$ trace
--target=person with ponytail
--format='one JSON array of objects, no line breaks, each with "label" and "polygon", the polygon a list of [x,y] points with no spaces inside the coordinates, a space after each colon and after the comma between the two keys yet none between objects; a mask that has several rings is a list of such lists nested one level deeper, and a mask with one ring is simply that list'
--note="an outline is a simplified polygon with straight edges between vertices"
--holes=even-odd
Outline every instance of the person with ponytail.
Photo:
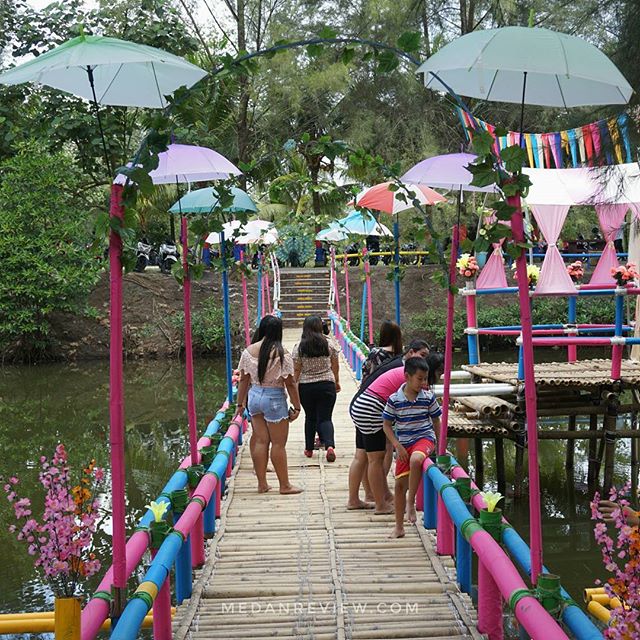
[{"label": "person with ponytail", "polygon": [[[286,447],[289,430],[289,422],[297,419],[300,413],[300,400],[297,385],[294,378],[294,366],[292,358],[282,345],[282,321],[273,315],[263,317],[256,335],[257,341],[248,346],[242,353],[239,364],[240,380],[238,386],[236,415],[248,410],[252,422],[251,452],[254,468],[258,481],[258,492],[264,493],[270,490],[266,477],[269,454],[280,485],[280,494],[297,494],[303,490],[292,485],[289,480]],[[288,408],[287,393],[293,407]]]}]

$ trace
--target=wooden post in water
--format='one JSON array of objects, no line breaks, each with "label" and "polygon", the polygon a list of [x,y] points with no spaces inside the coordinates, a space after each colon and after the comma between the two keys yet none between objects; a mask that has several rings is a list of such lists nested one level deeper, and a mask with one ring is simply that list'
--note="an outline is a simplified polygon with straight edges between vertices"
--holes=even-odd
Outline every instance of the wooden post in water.
[{"label": "wooden post in water", "polygon": [[[576,440],[570,439],[567,442],[565,465],[566,473],[573,475],[574,467],[575,441]],[[568,422],[568,431],[576,431],[576,415],[569,415]]]},{"label": "wooden post in water", "polygon": [[615,458],[615,454],[616,438],[614,433],[617,427],[617,421],[619,402],[619,398],[617,394],[611,392],[606,394],[606,408],[603,420],[603,424],[605,451],[605,462],[603,488],[603,492],[606,496],[613,483],[613,478]]},{"label": "wooden post in water", "polygon": [[[598,460],[596,456],[597,448],[597,441],[594,437],[589,440],[588,451],[588,485],[589,493],[593,494],[598,483]],[[590,414],[589,419],[589,430],[596,433],[598,429],[598,414]]]},{"label": "wooden post in water", "polygon": [[475,455],[475,480],[479,487],[483,488],[484,484],[484,471],[483,448],[483,441],[481,437],[479,437],[474,439]]},{"label": "wooden post in water", "polygon": [[496,472],[498,491],[504,495],[506,495],[506,480],[505,469],[504,446],[504,442],[502,438],[494,438],[495,448],[495,454]]}]

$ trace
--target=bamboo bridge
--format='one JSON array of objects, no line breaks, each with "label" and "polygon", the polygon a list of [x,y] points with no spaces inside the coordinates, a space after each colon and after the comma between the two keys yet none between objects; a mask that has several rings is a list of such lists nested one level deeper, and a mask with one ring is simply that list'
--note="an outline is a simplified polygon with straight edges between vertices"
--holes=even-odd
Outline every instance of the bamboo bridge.
[{"label": "bamboo bridge", "polygon": [[[371,511],[350,511],[346,509],[348,468],[354,452],[354,429],[348,414],[348,404],[358,385],[344,358],[341,363],[341,389],[334,413],[338,460],[327,464],[319,450],[311,460],[304,457],[303,416],[291,425],[287,448],[292,482],[305,489],[299,496],[257,495],[256,482],[246,444],[229,487],[229,492],[219,528],[211,543],[207,564],[199,571],[191,598],[178,608],[174,626],[176,639],[199,638],[369,638],[482,638],[476,629],[477,617],[469,596],[456,587],[454,563],[450,557],[436,555],[435,536],[421,526],[409,527],[405,538],[397,540],[387,538],[393,527],[393,515],[375,517]],[[298,330],[285,330],[285,345],[290,349],[299,336]]]}]

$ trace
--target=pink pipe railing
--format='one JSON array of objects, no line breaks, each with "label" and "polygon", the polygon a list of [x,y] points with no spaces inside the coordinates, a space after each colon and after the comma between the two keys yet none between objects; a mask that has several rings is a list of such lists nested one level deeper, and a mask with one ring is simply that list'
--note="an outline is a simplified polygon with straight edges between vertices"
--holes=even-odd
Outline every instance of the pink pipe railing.
[{"label": "pink pipe railing", "polygon": [[[124,425],[125,421],[123,367],[122,310],[122,241],[119,234],[112,229],[109,236],[110,300],[110,380],[109,403],[110,427],[110,453],[112,496],[112,531],[113,583],[117,590],[126,590],[127,572],[126,562],[125,495],[125,468]],[[113,184],[111,188],[110,217],[122,220],[124,213],[122,198],[123,186]]]},{"label": "pink pipe railing", "polygon": [[182,255],[183,272],[184,276],[183,283],[184,311],[185,357],[188,418],[190,453],[192,459],[197,459],[198,455],[197,442],[197,423],[195,399],[194,384],[193,353],[191,318],[191,285],[188,267],[188,228],[186,216],[181,216],[181,231],[183,248]]},{"label": "pink pipe railing", "polygon": [[333,246],[331,249],[331,269],[333,282],[334,294],[334,305],[338,316],[341,316],[339,291],[337,275],[335,253],[335,249]]},{"label": "pink pipe railing", "polygon": [[266,294],[268,313],[271,314],[272,312],[272,305],[270,287],[270,283],[269,272],[265,268],[265,282]]},{"label": "pink pipe railing", "polygon": [[592,346],[611,346],[612,342],[610,337],[603,337],[599,338],[595,337],[565,336],[561,337],[546,338],[542,337],[533,337],[533,346],[565,346],[569,345]]},{"label": "pink pipe railing", "polygon": [[[531,312],[525,252],[522,248],[516,262],[522,333],[525,395],[525,411],[528,442],[529,506],[531,561],[531,581],[535,585],[543,565],[539,464],[537,418],[537,396],[534,367],[534,359]],[[525,239],[520,195],[507,197],[507,203],[515,209],[510,221],[514,243],[523,243]]]},{"label": "pink pipe railing", "polygon": [[[110,614],[109,604],[105,599],[93,597],[82,610],[81,617],[81,640],[93,640],[100,630],[102,625]],[[148,547],[149,537],[147,531],[135,531],[126,544],[125,551],[125,582],[139,564]],[[114,576],[113,565],[107,571],[96,589],[96,593],[102,592],[109,593],[114,582]],[[198,448],[211,445],[211,439],[204,435],[198,442]],[[182,470],[192,465],[190,454],[184,458],[179,467]],[[225,400],[220,410],[226,410],[230,404]],[[198,452],[198,457],[194,463],[198,462],[200,457]],[[219,508],[216,514],[219,515]]]}]

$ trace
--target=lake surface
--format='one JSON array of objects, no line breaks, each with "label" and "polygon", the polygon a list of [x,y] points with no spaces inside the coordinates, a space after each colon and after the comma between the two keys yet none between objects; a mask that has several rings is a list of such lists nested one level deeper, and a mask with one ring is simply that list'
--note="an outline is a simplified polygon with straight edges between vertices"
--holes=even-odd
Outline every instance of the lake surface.
[{"label": "lake surface", "polygon": [[[73,468],[79,468],[95,457],[99,466],[108,467],[108,362],[0,368],[0,449],[3,453],[0,475],[19,475],[22,494],[28,496],[39,494],[36,463],[41,455],[50,456],[58,442],[65,442]],[[131,530],[144,511],[144,505],[155,498],[188,450],[186,403],[183,366],[176,361],[127,364],[125,368],[126,397],[128,526]],[[567,478],[564,466],[565,441],[541,441],[540,448],[545,563],[550,570],[561,575],[563,584],[577,600],[582,590],[600,576],[601,558],[593,538],[586,484],[587,461],[586,442],[576,441],[575,478]],[[51,610],[53,601],[51,593],[38,579],[26,550],[7,530],[13,513],[3,494],[0,498],[0,612]],[[212,360],[196,361],[196,399],[200,432],[223,401],[225,391],[224,363]],[[504,508],[506,516],[524,538],[528,538],[528,503],[526,497],[516,503],[509,498]],[[104,563],[98,578],[110,564],[110,522],[105,517],[97,541],[97,554]],[[629,476],[629,448],[627,440],[618,446],[616,462],[616,482],[620,484]],[[487,441],[485,447],[485,484],[495,488],[495,469],[492,443]],[[514,446],[506,441],[505,450],[508,483],[513,478]],[[513,360],[515,353],[493,352],[491,360]],[[473,457],[471,452],[467,461],[473,471]],[[563,356],[555,352],[549,359]]]}]

